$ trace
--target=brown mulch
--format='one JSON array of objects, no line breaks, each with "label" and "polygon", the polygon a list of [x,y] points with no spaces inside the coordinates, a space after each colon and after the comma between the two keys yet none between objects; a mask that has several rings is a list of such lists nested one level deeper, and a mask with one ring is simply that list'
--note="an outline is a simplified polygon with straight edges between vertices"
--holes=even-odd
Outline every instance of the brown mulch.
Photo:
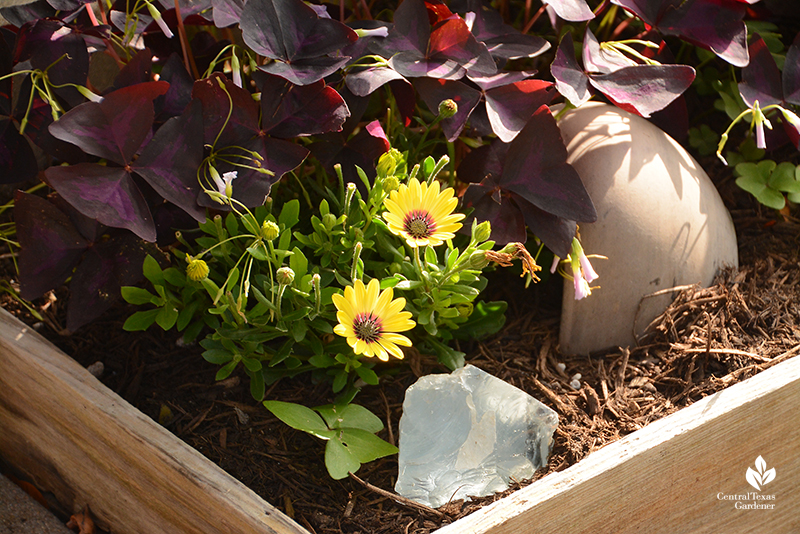
[{"label": "brown mulch", "polygon": [[[740,269],[721,273],[713,288],[686,287],[675,291],[675,300],[660,318],[652,322],[638,347],[620,348],[582,357],[566,357],[557,352],[561,281],[554,279],[522,293],[520,280],[510,273],[497,273],[486,296],[509,301],[508,324],[492,338],[462,346],[469,362],[534,395],[559,413],[560,420],[549,465],[536,473],[536,478],[567,468],[599,448],[681,408],[800,353],[800,265],[797,242],[800,232],[798,221],[757,207],[732,211],[740,246]],[[36,302],[46,308],[47,324],[36,328],[84,365],[102,362],[105,369],[101,378],[108,386],[315,534],[365,533],[418,534],[431,532],[531,482],[517,482],[505,493],[466,502],[453,502],[435,511],[398,503],[384,491],[392,491],[398,470],[395,456],[365,465],[357,474],[360,480],[331,481],[324,467],[322,442],[280,423],[251,398],[246,380],[236,374],[221,383],[214,383],[215,368],[201,359],[199,346],[179,347],[174,332],[123,333],[120,325],[133,309],[121,305],[108,316],[68,337],[56,334],[64,315],[59,299]],[[447,371],[432,358],[412,351],[405,366],[384,367],[380,388],[365,388],[355,400],[380,416],[388,428],[380,436],[396,444],[404,390],[423,374]],[[329,384],[284,379],[268,389],[267,397],[315,406],[332,402]],[[6,296],[0,303],[30,322],[24,311]],[[576,372],[581,374],[579,391],[568,385]]]}]

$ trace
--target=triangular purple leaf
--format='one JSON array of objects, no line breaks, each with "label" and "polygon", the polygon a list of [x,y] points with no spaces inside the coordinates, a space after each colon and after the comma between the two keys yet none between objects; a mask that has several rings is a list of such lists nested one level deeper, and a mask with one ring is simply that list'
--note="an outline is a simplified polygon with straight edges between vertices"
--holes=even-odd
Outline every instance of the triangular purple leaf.
[{"label": "triangular purple leaf", "polygon": [[567,163],[567,151],[556,123],[547,106],[542,106],[531,118],[529,122],[509,146],[500,182],[502,188],[515,193],[545,211],[566,219],[592,223],[597,217],[594,206],[575,169]]},{"label": "triangular purple leaf", "polygon": [[579,107],[591,98],[591,93],[589,89],[589,78],[580,67],[575,57],[573,41],[570,33],[566,32],[560,43],[551,66],[551,74],[554,79],[557,90],[575,107]]},{"label": "triangular purple leaf", "polygon": [[110,239],[96,244],[87,250],[76,269],[70,284],[70,298],[67,313],[67,329],[73,332],[85,324],[99,317],[120,299],[120,287],[134,285],[143,280],[142,264],[147,253],[156,254],[156,249],[129,233],[118,233]]},{"label": "triangular purple leaf", "polygon": [[435,25],[431,33],[427,56],[432,59],[442,58],[451,59],[467,69],[474,74],[484,76],[492,75],[497,72],[497,67],[485,44],[478,42],[472,34],[463,19],[457,15],[451,14],[450,16]]},{"label": "triangular purple leaf", "polygon": [[321,80],[313,84],[301,86],[293,84],[280,77],[265,74],[255,73],[254,77],[261,91],[262,130],[274,137],[287,138],[327,133],[333,131],[340,131],[350,113],[347,105],[341,95],[332,87],[328,86]]},{"label": "triangular purple leaf", "polygon": [[450,59],[443,58],[429,59],[420,56],[414,52],[401,52],[391,57],[389,61],[389,66],[405,77],[413,78],[416,77],[426,77],[453,80],[457,80],[463,77],[466,72],[458,63]]},{"label": "triangular purple leaf", "polygon": [[134,57],[130,59],[118,73],[110,90],[111,91],[138,84],[148,82],[152,79],[152,62],[154,54],[148,47],[136,53]]},{"label": "triangular purple leaf", "polygon": [[452,81],[428,78],[419,78],[414,80],[414,86],[427,106],[434,114],[438,114],[438,107],[443,100],[451,99],[457,103],[457,111],[454,116],[441,120],[440,124],[448,142],[453,142],[458,137],[471,113],[481,100],[481,93],[459,81]]},{"label": "triangular purple leaf", "polygon": [[683,65],[638,65],[620,69],[608,74],[590,76],[590,83],[615,103],[644,117],[649,117],[652,113],[663,109],[684,92],[691,84],[695,76],[694,68]]},{"label": "triangular purple leaf", "polygon": [[800,33],[798,33],[793,43],[787,51],[785,58],[782,81],[784,100],[789,103],[800,106]]},{"label": "triangular purple leaf", "polygon": [[347,73],[345,80],[346,86],[354,95],[361,96],[367,96],[388,82],[395,80],[406,80],[403,76],[392,68],[382,66],[377,67],[372,67],[356,72]]},{"label": "triangular purple leaf", "polygon": [[484,43],[493,57],[506,60],[527,57],[536,57],[550,48],[550,44],[542,38],[537,36],[524,34],[503,22],[502,16],[496,11],[483,7],[481,0],[468,0],[467,4],[469,11],[475,13],[475,19],[472,26],[472,32],[479,41]]},{"label": "triangular purple leaf", "polygon": [[129,173],[123,168],[110,167],[88,163],[69,166],[51,166],[45,172],[46,180],[62,197],[83,214],[108,226],[128,229],[147,241],[155,241],[156,233],[148,205]]},{"label": "triangular purple leaf", "polygon": [[11,119],[6,117],[0,117],[0,184],[16,183],[33,178],[38,174],[38,164],[32,149],[27,140],[18,132]]},{"label": "triangular purple leaf", "polygon": [[559,17],[565,20],[576,22],[586,21],[594,18],[594,14],[584,0],[543,0],[543,2],[551,7]]},{"label": "triangular purple leaf", "polygon": [[155,100],[154,104],[159,117],[172,117],[181,115],[192,100],[191,95],[194,81],[192,77],[185,68],[179,55],[175,53],[171,54],[161,71],[160,80],[170,83],[169,89],[164,95]]},{"label": "triangular purple leaf", "polygon": [[347,56],[322,56],[313,58],[299,60],[291,62],[273,61],[258,67],[262,71],[273,75],[280,76],[293,83],[299,85],[313,84],[335,72],[346,65],[351,58]]},{"label": "triangular purple leaf", "polygon": [[752,108],[757,100],[761,108],[768,105],[780,104],[783,102],[783,93],[781,81],[781,74],[770,52],[762,38],[757,34],[753,34],[749,47],[750,63],[742,69],[742,78],[738,86],[740,94],[747,105]]},{"label": "triangular purple leaf", "polygon": [[132,166],[135,172],[142,177],[165,199],[180,207],[199,222],[206,221],[205,211],[197,205],[197,197],[200,191],[197,173],[203,158],[203,137],[201,103],[195,99],[182,116],[170,119],[160,128]]},{"label": "triangular purple leaf", "polygon": [[[259,107],[247,90],[239,87],[220,73],[215,73],[208,78],[195,81],[192,93],[193,98],[202,101],[204,134],[204,143],[209,144],[216,143],[216,148],[241,145],[258,133]],[[224,84],[225,90],[221,88],[220,83]]]},{"label": "triangular purple leaf", "polygon": [[[470,184],[465,192],[462,200],[464,207],[470,207],[474,208],[470,218],[476,219],[480,222],[489,221],[492,229],[492,240],[499,245],[504,245],[511,242],[520,242],[524,243],[527,239],[524,217],[511,194],[507,193],[503,194],[493,177],[489,177],[479,184]],[[497,202],[498,193],[500,197],[500,203]]]},{"label": "triangular purple leaf", "polygon": [[220,28],[231,26],[240,22],[242,12],[245,2],[244,0],[212,0],[213,14],[214,25]]},{"label": "triangular purple leaf", "polygon": [[[300,0],[248,0],[243,8],[240,25],[244,42],[257,53],[284,64],[293,64],[302,60],[320,59],[334,53],[358,39],[355,32],[340,22],[327,18],[320,18],[313,9]],[[309,77],[309,69],[315,65],[320,71],[331,67],[330,62],[318,61],[314,63],[308,62],[304,75],[295,77],[305,79]],[[323,75],[306,83],[312,83],[325,76]],[[270,68],[269,73],[283,75]],[[284,72],[289,73],[289,66]]]},{"label": "triangular purple leaf", "polygon": [[49,131],[54,137],[71,143],[79,147],[85,152],[114,162],[124,166],[129,162],[150,134],[154,118],[153,100],[167,91],[169,84],[165,82],[149,82],[120,89],[108,95],[100,103],[88,102],[75,107],[49,126]]},{"label": "triangular purple leaf", "polygon": [[728,0],[687,0],[683,1],[669,0],[610,0],[615,4],[619,5],[636,15],[648,24],[657,28],[664,35],[676,35],[687,41],[712,51],[724,60],[737,67],[745,67],[749,62],[749,58],[746,41],[747,30],[742,20],[746,10],[746,4]]},{"label": "triangular purple leaf", "polygon": [[620,55],[610,53],[600,47],[600,43],[587,26],[584,36],[582,52],[582,56],[585,72],[589,74],[607,74],[622,68],[636,65],[636,62]]},{"label": "triangular purple leaf", "polygon": [[535,79],[521,81],[506,85],[493,88],[485,91],[486,108],[489,120],[495,133],[503,142],[510,143],[522,129],[536,110],[542,105],[549,104],[555,95],[554,85],[550,82]]},{"label": "triangular purple leaf", "polygon": [[30,300],[42,296],[45,292],[57,288],[71,273],[84,251],[91,244],[75,228],[67,215],[43,198],[19,191],[16,195],[14,209],[14,218],[16,226],[16,235],[21,247],[19,254],[20,293],[23,298]]},{"label": "triangular purple leaf", "polygon": [[577,223],[557,216],[542,210],[515,194],[514,199],[524,216],[525,223],[534,235],[538,238],[556,255],[562,258],[566,258],[571,249],[572,242],[577,230]]},{"label": "triangular purple leaf", "polygon": [[404,0],[394,12],[394,26],[387,37],[376,44],[383,52],[383,54],[387,57],[399,52],[414,51],[421,55],[426,54],[431,30],[427,9],[423,0]]}]

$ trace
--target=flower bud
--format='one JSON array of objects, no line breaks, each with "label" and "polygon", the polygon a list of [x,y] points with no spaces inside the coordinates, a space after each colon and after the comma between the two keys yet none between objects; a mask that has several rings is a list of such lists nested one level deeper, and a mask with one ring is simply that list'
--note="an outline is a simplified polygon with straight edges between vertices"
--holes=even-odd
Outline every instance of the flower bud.
[{"label": "flower bud", "polygon": [[376,169],[378,176],[388,176],[392,175],[395,171],[397,162],[392,151],[388,151],[380,156]]},{"label": "flower bud", "polygon": [[487,266],[490,260],[487,257],[485,251],[478,250],[472,253],[469,258],[468,263],[470,269],[480,270]]},{"label": "flower bud", "polygon": [[279,236],[280,231],[279,227],[275,222],[267,220],[262,225],[261,230],[261,234],[264,239],[271,242]]},{"label": "flower bud", "polygon": [[385,193],[387,193],[398,190],[400,185],[399,179],[395,175],[390,175],[385,178],[382,185]]},{"label": "flower bud", "polygon": [[295,274],[293,270],[289,267],[284,266],[278,269],[276,273],[276,278],[279,284],[286,286],[290,285],[294,280]]},{"label": "flower bud", "polygon": [[479,223],[475,229],[474,234],[475,240],[478,242],[483,242],[487,240],[491,237],[491,225],[489,221],[484,221]]},{"label": "flower bud", "polygon": [[163,19],[161,13],[150,2],[146,2],[145,4],[151,16],[155,21],[164,34],[168,38],[172,38],[174,35]]},{"label": "flower bud", "polygon": [[336,224],[336,216],[331,213],[326,213],[322,218],[322,222],[327,231],[330,232]]},{"label": "flower bud", "polygon": [[443,119],[451,118],[457,113],[458,109],[457,103],[451,99],[445,99],[439,104],[438,111],[439,116]]},{"label": "flower bud", "polygon": [[458,312],[460,317],[468,318],[473,312],[474,308],[473,304],[469,302],[465,303],[460,303],[455,306]]},{"label": "flower bud", "polygon": [[188,278],[193,281],[201,281],[207,278],[209,272],[209,268],[206,262],[200,259],[193,258],[190,259],[186,269],[186,273]]}]

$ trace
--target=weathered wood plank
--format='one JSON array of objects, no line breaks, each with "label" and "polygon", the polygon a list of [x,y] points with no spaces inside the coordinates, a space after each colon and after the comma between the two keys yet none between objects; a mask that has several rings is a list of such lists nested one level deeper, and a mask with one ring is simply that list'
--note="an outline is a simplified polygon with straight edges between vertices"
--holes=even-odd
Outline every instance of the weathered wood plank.
[{"label": "weathered wood plank", "polygon": [[[677,412],[591,454],[584,460],[562,472],[552,474],[498,502],[439,530],[436,534],[635,533],[784,534],[800,533],[800,359],[795,357]],[[744,478],[748,467],[754,467],[758,455],[776,470],[776,478],[758,492]],[[735,509],[737,500],[719,500],[718,495],[745,495],[749,493],[775,496],[773,509]]]},{"label": "weathered wood plank", "polygon": [[100,526],[119,534],[190,533],[234,533],[309,534],[305,530],[243,485],[104,386],[78,364],[4,310],[0,310],[0,455],[33,479],[41,489],[53,492],[60,501],[76,511],[88,503]]}]

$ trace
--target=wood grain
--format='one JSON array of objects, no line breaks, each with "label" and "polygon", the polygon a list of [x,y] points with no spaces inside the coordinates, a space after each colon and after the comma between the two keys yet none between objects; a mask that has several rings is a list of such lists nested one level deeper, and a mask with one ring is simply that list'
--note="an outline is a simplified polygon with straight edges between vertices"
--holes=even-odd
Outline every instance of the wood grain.
[{"label": "wood grain", "polygon": [[[591,454],[581,462],[559,473],[554,473],[503,499],[439,530],[436,534],[636,533],[781,534],[800,533],[800,358],[795,357],[677,412]],[[744,510],[735,508],[736,500],[719,500],[718,494],[741,495],[749,492],[775,496],[775,509]],[[747,467],[754,467],[758,455],[776,470],[776,478],[758,492],[746,482]]]},{"label": "wood grain", "polygon": [[104,386],[78,364],[4,310],[0,310],[0,456],[34,480],[41,490],[53,492],[61,503],[77,511],[89,504],[99,526],[120,534],[195,533],[239,533],[304,534],[308,532],[232,477]]}]

